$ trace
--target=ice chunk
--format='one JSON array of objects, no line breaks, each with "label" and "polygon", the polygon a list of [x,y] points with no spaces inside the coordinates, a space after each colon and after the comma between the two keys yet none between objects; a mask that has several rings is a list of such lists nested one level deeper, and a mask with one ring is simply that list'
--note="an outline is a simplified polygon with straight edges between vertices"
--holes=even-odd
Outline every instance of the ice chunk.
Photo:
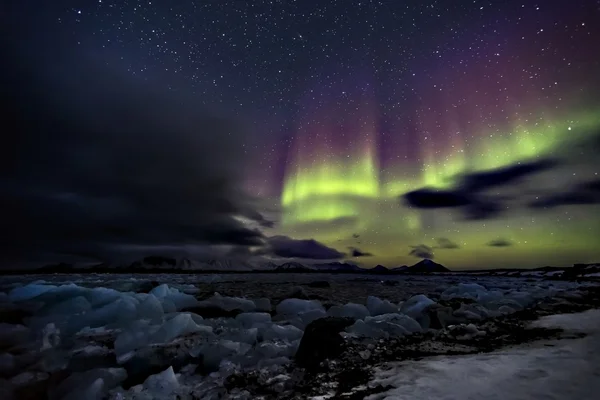
[{"label": "ice chunk", "polygon": [[92,307],[97,308],[108,304],[120,298],[122,295],[121,293],[113,289],[101,287],[96,287],[86,293],[86,296]]},{"label": "ice chunk", "polygon": [[297,340],[290,343],[286,341],[276,342],[264,342],[257,345],[256,350],[257,353],[260,354],[261,358],[269,358],[286,357],[290,358],[294,356],[298,348],[300,340]]},{"label": "ice chunk", "polygon": [[392,332],[398,332],[397,326],[391,326],[387,328],[390,325],[396,325],[402,327],[405,332],[411,333],[415,333],[423,331],[420,324],[412,318],[408,316],[403,314],[393,313],[389,313],[371,317],[364,318],[367,324],[373,323],[382,326],[384,330],[388,331],[391,334],[395,334]]},{"label": "ice chunk", "polygon": [[286,299],[277,305],[276,310],[277,313],[282,315],[289,316],[295,316],[301,313],[310,311],[315,310],[320,310],[325,311],[323,307],[320,302],[314,300],[292,299]]},{"label": "ice chunk", "polygon": [[453,313],[455,316],[465,318],[469,320],[482,320],[488,318],[492,316],[491,312],[482,306],[478,304],[461,304],[460,308]]},{"label": "ice chunk", "polygon": [[431,306],[436,303],[425,295],[420,294],[412,297],[407,300],[401,305],[400,310],[402,313],[414,318],[422,314],[425,309]]},{"label": "ice chunk", "polygon": [[119,334],[115,340],[114,345],[115,353],[120,356],[139,348],[149,345],[152,335],[161,327],[157,325],[150,325],[149,321],[139,320],[137,321],[133,321],[128,328]]},{"label": "ice chunk", "polygon": [[291,341],[299,340],[303,335],[303,331],[296,327],[291,325],[282,325],[274,324],[264,332],[263,338],[265,341],[274,340],[278,340],[276,339]]},{"label": "ice chunk", "polygon": [[360,337],[381,338],[385,338],[389,337],[389,333],[386,332],[373,324],[368,324],[362,320],[357,320],[354,324],[346,329],[346,333],[347,332]]},{"label": "ice chunk", "polygon": [[241,313],[235,317],[236,321],[240,322],[243,327],[248,328],[255,326],[255,324],[263,324],[271,322],[271,315],[267,313],[251,312],[246,313]]},{"label": "ice chunk", "polygon": [[377,338],[383,338],[391,336],[400,336],[423,331],[418,322],[406,315],[395,313],[389,313],[371,317],[367,317],[363,320],[358,320],[345,331],[356,335]]},{"label": "ice chunk", "polygon": [[531,294],[527,292],[521,291],[515,291],[508,293],[506,296],[507,298],[516,302],[523,308],[531,306],[535,301]]},{"label": "ice chunk", "polygon": [[143,385],[144,389],[152,393],[154,397],[166,396],[174,391],[179,388],[179,384],[178,379],[174,371],[172,366],[171,366],[161,373],[149,376],[144,382]]},{"label": "ice chunk", "polygon": [[441,297],[444,300],[449,300],[455,298],[467,298],[475,300],[479,297],[485,296],[487,289],[479,284],[471,283],[460,283],[457,285],[449,288],[442,292]]},{"label": "ice chunk", "polygon": [[68,395],[63,398],[66,400],[77,400],[82,399],[97,400],[101,400],[103,396],[105,387],[103,378],[99,378],[94,381],[87,387],[82,387],[81,390],[78,390],[73,393],[69,393]]},{"label": "ice chunk", "polygon": [[254,300],[255,306],[256,304],[256,311],[267,312],[267,313],[271,312],[272,308],[270,300],[267,298],[259,298],[261,299]]},{"label": "ice chunk", "polygon": [[316,309],[314,310],[307,311],[299,314],[299,317],[302,323],[303,328],[305,327],[311,322],[317,319],[322,318],[327,316],[327,313],[322,309]]},{"label": "ice chunk", "polygon": [[382,300],[374,296],[369,296],[367,299],[367,304],[366,306],[372,316],[374,316],[391,313],[398,313],[398,308],[393,304],[387,300]]},{"label": "ice chunk", "polygon": [[89,301],[83,296],[77,296],[72,298],[68,299],[44,309],[40,310],[39,314],[49,315],[53,315],[57,314],[64,315],[73,315],[82,313],[90,310],[92,307]]},{"label": "ice chunk", "polygon": [[160,302],[153,294],[149,294],[139,305],[137,308],[137,314],[138,318],[147,319],[151,320],[155,322],[160,321],[163,317],[164,314],[163,307]]},{"label": "ice chunk", "polygon": [[328,315],[336,317],[347,317],[357,319],[363,319],[370,315],[369,310],[365,306],[361,304],[352,303],[348,303],[342,306],[335,306],[331,307],[328,311]]},{"label": "ice chunk", "polygon": [[494,302],[500,300],[503,298],[503,294],[501,291],[497,290],[494,290],[490,291],[480,291],[476,293],[476,301],[482,304],[486,304]]},{"label": "ice chunk", "polygon": [[198,306],[216,307],[227,311],[240,310],[244,312],[248,312],[255,311],[257,308],[256,304],[251,300],[242,298],[221,296],[219,293],[215,293],[213,297],[210,298],[199,303]]},{"label": "ice chunk", "polygon": [[178,289],[169,287],[167,284],[163,284],[156,287],[149,292],[153,295],[158,299],[162,301],[169,301],[175,306],[175,310],[180,310],[182,309],[196,306],[199,302],[195,298],[194,296],[180,292]]},{"label": "ice chunk", "polygon": [[60,383],[56,389],[52,391],[50,398],[57,398],[74,400],[85,399],[99,399],[103,398],[107,390],[114,388],[127,378],[127,373],[125,369],[121,368],[98,368],[79,373],[80,372],[76,372]]},{"label": "ice chunk", "polygon": [[180,336],[192,333],[203,332],[201,333],[212,334],[212,327],[204,325],[199,325],[195,323],[192,317],[189,313],[182,313],[167,321],[152,335],[151,343],[167,343]]},{"label": "ice chunk", "polygon": [[18,302],[30,300],[35,298],[39,296],[56,288],[56,286],[39,284],[32,284],[34,283],[19,287],[18,287],[10,291],[9,295],[9,300],[12,302]]},{"label": "ice chunk", "polygon": [[254,345],[258,340],[258,328],[251,328],[249,329],[234,329],[228,330],[222,333],[221,336],[224,339],[230,340],[236,342],[240,342],[249,344]]},{"label": "ice chunk", "polygon": [[235,342],[223,339],[217,342],[205,343],[191,350],[190,353],[193,357],[199,357],[201,354],[204,368],[208,371],[215,371],[219,369],[221,362],[230,358],[242,356],[246,354],[252,347],[252,346],[246,343]]},{"label": "ice chunk", "polygon": [[456,335],[457,340],[470,340],[477,336],[485,336],[486,332],[478,329],[473,323],[466,325],[463,324],[459,325],[454,325],[450,327],[450,332]]},{"label": "ice chunk", "polygon": [[74,318],[70,320],[70,325],[69,329],[76,332],[85,327],[90,327],[92,328],[110,324],[118,325],[129,322],[136,319],[137,313],[137,299],[129,296],[123,296],[118,299],[97,309],[93,309],[79,318]]}]

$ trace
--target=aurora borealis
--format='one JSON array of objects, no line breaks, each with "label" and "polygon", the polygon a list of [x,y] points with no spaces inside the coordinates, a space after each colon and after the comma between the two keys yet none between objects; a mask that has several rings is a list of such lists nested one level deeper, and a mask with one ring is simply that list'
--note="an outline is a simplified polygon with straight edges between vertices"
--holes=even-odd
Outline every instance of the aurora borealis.
[{"label": "aurora borealis", "polygon": [[[100,1],[83,4],[62,0],[33,9],[27,5],[15,6],[11,35],[23,39],[23,55],[37,59],[33,75],[52,76],[54,87],[68,86],[86,92],[96,79],[81,79],[79,62],[104,71],[116,80],[164,95],[181,115],[172,126],[185,124],[183,158],[168,146],[153,151],[148,159],[165,161],[135,179],[144,190],[155,175],[166,182],[172,197],[168,207],[126,190],[121,203],[112,198],[111,221],[140,221],[123,217],[132,205],[156,208],[156,221],[171,217],[172,203],[181,204],[177,214],[186,243],[217,245],[247,256],[279,260],[267,251],[272,241],[282,248],[296,241],[313,240],[337,261],[345,260],[367,266],[412,264],[425,254],[452,269],[557,266],[600,260],[600,54],[600,5],[596,0],[547,2],[478,0],[389,1],[170,1]],[[191,123],[200,112],[219,117],[244,132],[238,136],[229,128],[212,128],[212,123]],[[96,103],[76,101],[63,121],[102,111]],[[142,229],[109,225],[108,232],[135,233],[133,243],[146,245],[148,227]],[[74,197],[76,177],[64,180],[54,200]],[[133,147],[115,125],[111,128],[129,150],[160,143],[137,140]],[[159,106],[141,111],[149,120],[165,114]],[[99,164],[96,171],[120,172],[122,167]],[[164,171],[181,162],[175,178]],[[293,259],[309,263],[317,259],[308,254]],[[205,190],[215,190],[214,199],[203,201]],[[233,149],[221,150],[221,141],[231,140]],[[78,171],[78,165],[68,165],[59,171]],[[198,224],[218,228],[198,232]],[[200,166],[212,174],[193,173]],[[114,92],[122,85],[106,84]],[[66,154],[83,154],[80,148]]]}]

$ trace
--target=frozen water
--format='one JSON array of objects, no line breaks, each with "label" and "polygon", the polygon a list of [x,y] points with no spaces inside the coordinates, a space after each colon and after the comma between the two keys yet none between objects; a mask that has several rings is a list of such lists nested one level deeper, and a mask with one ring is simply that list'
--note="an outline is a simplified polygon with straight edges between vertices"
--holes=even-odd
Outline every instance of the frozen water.
[{"label": "frozen water", "polygon": [[324,309],[313,309],[315,310],[305,311],[307,312],[302,312],[298,315],[302,324],[301,324],[303,328],[304,328],[311,322],[317,319],[322,318],[327,316],[327,314]]},{"label": "frozen water", "polygon": [[436,303],[425,295],[417,295],[412,297],[403,303],[400,307],[400,311],[405,314],[413,318],[418,316],[427,308]]},{"label": "frozen water", "polygon": [[15,288],[10,292],[8,296],[10,301],[14,302],[18,302],[30,300],[42,294],[52,290],[56,288],[56,286],[48,285],[34,284],[31,284]]},{"label": "frozen water", "polygon": [[160,321],[163,317],[164,313],[163,307],[157,297],[150,293],[139,305],[137,308],[137,317],[143,319],[148,319],[152,321],[156,322]]},{"label": "frozen water", "polygon": [[328,315],[336,317],[347,317],[357,319],[363,319],[371,314],[365,305],[353,303],[348,303],[342,306],[334,306],[329,309],[327,313]]},{"label": "frozen water", "polygon": [[261,298],[254,300],[254,301],[256,308],[256,310],[262,312],[269,312],[273,309],[272,308],[270,299],[266,298]]},{"label": "frozen water", "polygon": [[127,378],[127,373],[125,369],[121,368],[99,368],[81,372],[75,372],[61,383],[57,388],[50,393],[51,398],[76,400],[83,399],[101,399],[108,390],[118,385]]},{"label": "frozen water", "polygon": [[382,300],[374,296],[370,296],[367,298],[367,302],[366,306],[372,316],[382,315],[380,314],[394,313],[398,312],[398,308],[388,300]]},{"label": "frozen water", "polygon": [[215,293],[213,297],[198,303],[199,306],[216,307],[227,311],[240,310],[246,312],[251,312],[256,310],[257,308],[256,304],[251,300],[242,298],[221,296],[219,293]]},{"label": "frozen water", "polygon": [[205,334],[212,334],[212,327],[204,325],[200,325],[195,322],[190,313],[181,313],[164,323],[151,337],[151,343],[167,343],[180,336],[188,334],[201,332]]},{"label": "frozen water", "polygon": [[149,376],[143,383],[143,390],[149,394],[154,397],[155,396],[159,398],[170,394],[174,391],[179,388],[179,381],[171,366],[164,371],[158,374]]},{"label": "frozen water", "polygon": [[236,316],[236,321],[240,322],[243,327],[247,328],[251,328],[256,325],[260,325],[271,322],[271,315],[267,313],[251,312],[249,313],[242,313]]},{"label": "frozen water", "polygon": [[274,340],[278,339],[283,340],[292,341],[300,339],[303,335],[303,331],[300,329],[292,325],[283,325],[273,324],[269,329],[265,330],[263,336],[264,340]]},{"label": "frozen water", "polygon": [[487,296],[487,289],[479,284],[473,283],[460,283],[457,285],[449,288],[442,292],[441,297],[444,300],[448,300],[456,298],[468,298],[473,300],[477,300],[479,296]]},{"label": "frozen water", "polygon": [[[182,309],[196,306],[199,303],[194,296],[180,292],[178,289],[169,287],[167,284],[163,284],[151,290],[150,294],[154,295],[154,296],[162,301],[167,301],[173,304],[176,310],[180,310]],[[165,309],[165,312],[171,312],[169,311]]]},{"label": "frozen water", "polygon": [[[111,391],[109,398],[148,399],[190,395],[191,391],[206,383],[211,389],[197,391],[201,398],[209,398],[218,392],[223,394],[222,382],[225,376],[244,368],[272,368],[289,363],[296,351],[306,325],[315,319],[327,316],[351,317],[358,320],[346,330],[354,335],[381,338],[408,335],[429,328],[429,316],[437,316],[443,326],[451,325],[457,339],[468,341],[485,333],[469,322],[520,310],[549,295],[559,295],[565,298],[581,298],[574,283],[478,278],[478,283],[465,283],[449,286],[447,278],[427,277],[395,278],[403,285],[387,286],[375,281],[352,283],[356,277],[335,276],[347,283],[329,294],[328,303],[343,304],[331,307],[327,313],[319,301],[294,298],[284,300],[275,307],[276,313],[271,319],[272,306],[269,299],[264,298],[264,284],[256,284],[258,291],[241,289],[234,274],[201,290],[190,282],[208,282],[205,277],[164,275],[169,283],[157,286],[148,293],[135,293],[146,280],[108,276],[78,277],[76,283],[66,283],[61,275],[47,277],[48,282],[39,281],[20,286],[16,283],[1,288],[9,292],[0,299],[1,308],[17,315],[24,309],[23,325],[0,324],[0,342],[7,353],[0,353],[0,371],[11,380],[10,385],[29,385],[48,378],[48,374],[66,368],[71,356],[80,365],[114,366],[114,354],[121,364],[128,360],[165,367],[171,363],[181,369],[180,359],[192,363],[189,376],[163,371],[165,382],[177,382],[174,390],[157,388],[150,382],[127,389],[110,389],[117,385],[109,375],[98,372],[85,377],[77,375],[80,385],[73,385],[60,397],[83,398],[105,397],[107,391]],[[237,317],[206,319],[181,309],[207,306],[242,311]],[[460,305],[459,309],[436,305],[432,298],[438,294],[442,300],[468,298],[477,303]],[[221,288],[231,293],[242,293],[258,300],[222,296],[216,291]],[[208,300],[198,301],[190,293],[207,293],[216,293]],[[197,363],[213,374],[208,376],[193,372]],[[277,299],[288,289],[273,284]],[[14,376],[21,368],[33,369],[27,373]],[[29,340],[28,346],[10,349]],[[90,287],[105,283],[112,288]],[[366,297],[366,293],[377,293],[380,297]],[[282,279],[268,275],[265,280]],[[409,297],[397,306],[389,300],[397,302]],[[432,293],[431,298],[419,293]],[[367,304],[347,303],[351,300]],[[246,282],[244,288],[255,284]]]},{"label": "frozen water", "polygon": [[294,298],[290,299],[286,299],[284,300],[276,306],[276,313],[286,316],[295,316],[300,314],[304,312],[315,310],[320,310],[325,311],[321,303],[315,300],[309,300],[297,299]]}]

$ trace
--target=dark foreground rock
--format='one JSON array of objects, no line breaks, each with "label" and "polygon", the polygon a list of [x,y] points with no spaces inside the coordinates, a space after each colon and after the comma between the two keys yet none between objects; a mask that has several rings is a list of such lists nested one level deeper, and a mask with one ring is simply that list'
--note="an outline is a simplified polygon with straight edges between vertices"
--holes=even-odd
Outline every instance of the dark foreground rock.
[{"label": "dark foreground rock", "polygon": [[312,322],[307,326],[297,351],[295,361],[299,366],[311,369],[319,366],[322,361],[340,356],[344,350],[344,341],[340,334],[343,330],[354,323],[354,319],[348,318],[329,317],[318,319]]}]

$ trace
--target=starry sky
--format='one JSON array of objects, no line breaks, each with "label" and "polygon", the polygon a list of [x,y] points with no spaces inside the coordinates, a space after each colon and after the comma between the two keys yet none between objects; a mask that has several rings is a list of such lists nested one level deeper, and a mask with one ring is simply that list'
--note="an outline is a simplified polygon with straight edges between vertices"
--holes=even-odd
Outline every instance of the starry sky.
[{"label": "starry sky", "polygon": [[[181,177],[188,169],[170,168],[186,154],[196,169],[220,171],[193,175],[177,189],[220,179],[230,184],[211,201],[198,200],[186,190],[171,190],[178,202],[156,203],[154,210],[180,206],[177,222],[222,213],[227,226],[245,238],[231,240],[230,231],[185,228],[182,242],[222,246],[241,256],[308,261],[348,260],[369,267],[380,263],[393,268],[429,257],[453,269],[545,266],[600,260],[600,52],[600,1],[594,0],[565,1],[393,0],[265,1],[58,0],[37,5],[26,1],[0,8],[7,48],[14,53],[10,59],[21,80],[5,77],[23,96],[23,104],[59,104],[51,128],[82,115],[100,115],[98,103],[81,103],[80,98],[98,98],[110,88],[112,97],[137,101],[143,97],[123,97],[122,86],[152,92],[178,110],[164,117],[162,105],[137,111],[166,123],[186,121],[184,139],[163,144],[170,128],[160,132],[148,164],[163,156],[165,168],[143,173],[172,185],[168,171]],[[65,172],[79,169],[77,160],[54,171],[63,185],[43,193],[55,204],[86,198]],[[42,180],[39,163],[5,165],[22,173],[18,181],[4,174],[4,192],[27,187],[27,197]],[[142,236],[138,228],[107,242],[141,246],[177,243],[173,235]],[[128,133],[119,120],[102,128],[117,133],[111,145],[127,136],[143,147],[146,139]],[[4,149],[16,158],[31,160],[26,140],[14,140]],[[132,199],[126,191],[106,208],[112,222]],[[42,203],[14,206],[4,208],[28,221]],[[86,177],[89,183],[110,169],[99,161]],[[75,133],[51,149],[73,149]],[[3,244],[8,247],[32,239],[23,227],[23,235]],[[32,240],[46,250],[57,244],[41,236]],[[93,204],[81,215],[104,221]],[[180,224],[167,224],[163,211],[160,220],[171,234]],[[215,122],[217,118],[235,126],[236,134]],[[91,236],[92,243],[106,243],[108,238]],[[108,147],[104,163],[109,163],[114,148]],[[21,122],[30,119],[19,105]],[[21,82],[31,90],[21,90],[16,82]],[[112,225],[107,231],[125,231]],[[77,236],[65,231],[65,239]],[[192,121],[201,112],[205,117]]]}]

